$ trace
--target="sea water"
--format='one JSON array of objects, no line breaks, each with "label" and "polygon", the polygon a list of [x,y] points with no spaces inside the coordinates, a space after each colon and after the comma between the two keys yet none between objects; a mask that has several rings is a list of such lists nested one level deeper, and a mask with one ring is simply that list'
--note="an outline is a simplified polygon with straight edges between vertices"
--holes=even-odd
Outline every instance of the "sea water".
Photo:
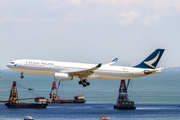
[{"label": "sea water", "polygon": [[[97,79],[87,80],[90,82],[90,86],[84,87],[78,84],[79,79],[75,79],[71,81],[67,81],[61,82],[59,90],[59,94],[62,99],[74,99],[74,96],[79,95],[84,95],[87,102],[84,104],[49,104],[46,109],[33,109],[23,108],[15,109],[7,108],[4,103],[0,103],[0,120],[21,120],[27,115],[31,116],[36,120],[70,120],[74,119],[81,120],[98,120],[102,114],[111,118],[111,120],[121,120],[136,119],[140,120],[149,119],[155,120],[174,119],[180,119],[180,70],[163,70],[161,74],[156,74],[134,79],[131,80],[128,88],[128,92],[130,100],[135,101],[136,110],[117,110],[112,107],[116,104],[120,82],[119,80],[101,80]],[[55,77],[48,75],[24,74],[24,79],[20,79],[20,73],[10,70],[1,70],[0,78],[0,100],[8,100],[13,81],[17,81],[17,86],[19,99],[24,98],[29,98],[41,96],[49,98],[49,94],[51,90],[52,83]],[[28,87],[34,89],[33,91],[28,91]],[[33,102],[33,100],[23,101],[24,102]]]}]

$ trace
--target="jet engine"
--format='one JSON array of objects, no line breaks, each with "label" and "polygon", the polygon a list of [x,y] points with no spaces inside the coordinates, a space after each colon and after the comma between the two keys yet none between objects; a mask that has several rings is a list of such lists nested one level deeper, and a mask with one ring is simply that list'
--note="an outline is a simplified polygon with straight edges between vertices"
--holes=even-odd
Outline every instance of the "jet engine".
[{"label": "jet engine", "polygon": [[55,73],[54,78],[55,80],[62,81],[69,81],[73,79],[73,76],[70,75],[65,73]]}]

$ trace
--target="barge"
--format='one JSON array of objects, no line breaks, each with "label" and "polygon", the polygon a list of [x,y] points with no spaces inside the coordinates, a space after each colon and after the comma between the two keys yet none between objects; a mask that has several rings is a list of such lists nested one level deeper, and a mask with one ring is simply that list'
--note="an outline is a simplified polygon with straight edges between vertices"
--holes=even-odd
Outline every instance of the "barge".
[{"label": "barge", "polygon": [[84,96],[82,95],[78,95],[80,96],[76,96],[75,95],[74,100],[70,100],[58,99],[48,99],[48,103],[83,103],[87,102],[84,100]]},{"label": "barge", "polygon": [[9,108],[45,108],[49,105],[46,103],[47,104],[42,104],[30,103],[5,103],[5,105]]},{"label": "barge", "polygon": [[[44,97],[30,98],[20,99],[18,98],[18,94],[17,90],[16,81],[14,81],[12,87],[11,91],[10,92],[9,100],[5,102],[8,102],[4,104],[9,108],[46,108],[48,106],[47,99]],[[30,99],[34,99],[35,103],[20,103],[19,100],[28,100]]]},{"label": "barge", "polygon": [[[125,82],[125,80],[121,80],[120,84],[119,93],[117,101],[117,105],[114,105],[114,109],[129,110],[135,110],[136,108],[134,105],[134,101],[129,101],[128,95],[127,92],[127,88]],[[129,85],[129,81],[130,81],[129,79],[127,87]]]},{"label": "barge", "polygon": [[85,103],[86,102],[85,99],[84,95],[74,96],[74,100],[68,100],[60,99],[60,96],[58,96],[58,90],[56,86],[56,82],[54,81],[52,85],[50,96],[49,100],[48,98],[47,101],[49,103]]}]

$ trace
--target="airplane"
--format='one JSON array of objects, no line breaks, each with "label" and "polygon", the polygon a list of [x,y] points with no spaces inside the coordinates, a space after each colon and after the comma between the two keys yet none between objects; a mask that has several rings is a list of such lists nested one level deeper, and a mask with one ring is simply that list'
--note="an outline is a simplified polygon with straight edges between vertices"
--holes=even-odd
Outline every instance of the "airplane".
[{"label": "airplane", "polygon": [[60,81],[69,81],[74,79],[72,78],[78,78],[80,79],[79,84],[81,85],[82,83],[83,87],[90,85],[90,82],[87,82],[87,79],[102,79],[115,80],[119,80],[130,79],[149,75],[159,73],[161,73],[161,69],[156,69],[156,67],[165,49],[157,49],[139,64],[135,66],[130,67],[118,66],[111,66],[111,64],[115,63],[118,59],[119,58],[115,58],[111,63],[105,64],[100,63],[96,65],[94,64],[79,63],[67,62],[52,61],[40,60],[25,59],[15,60],[7,64],[7,67],[15,71],[17,71],[21,73],[21,78],[24,78],[23,73],[39,74],[52,75],[53,75],[55,80]]}]

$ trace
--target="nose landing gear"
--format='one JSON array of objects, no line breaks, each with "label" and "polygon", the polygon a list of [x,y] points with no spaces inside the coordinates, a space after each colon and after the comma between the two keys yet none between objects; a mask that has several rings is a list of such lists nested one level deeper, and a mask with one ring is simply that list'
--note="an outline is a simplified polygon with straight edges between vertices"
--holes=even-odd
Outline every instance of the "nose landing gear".
[{"label": "nose landing gear", "polygon": [[23,73],[22,71],[20,78],[23,79],[24,78]]},{"label": "nose landing gear", "polygon": [[85,87],[90,85],[90,82],[87,82],[87,79],[84,79],[82,80],[79,81],[80,86],[82,83],[83,87]]}]

